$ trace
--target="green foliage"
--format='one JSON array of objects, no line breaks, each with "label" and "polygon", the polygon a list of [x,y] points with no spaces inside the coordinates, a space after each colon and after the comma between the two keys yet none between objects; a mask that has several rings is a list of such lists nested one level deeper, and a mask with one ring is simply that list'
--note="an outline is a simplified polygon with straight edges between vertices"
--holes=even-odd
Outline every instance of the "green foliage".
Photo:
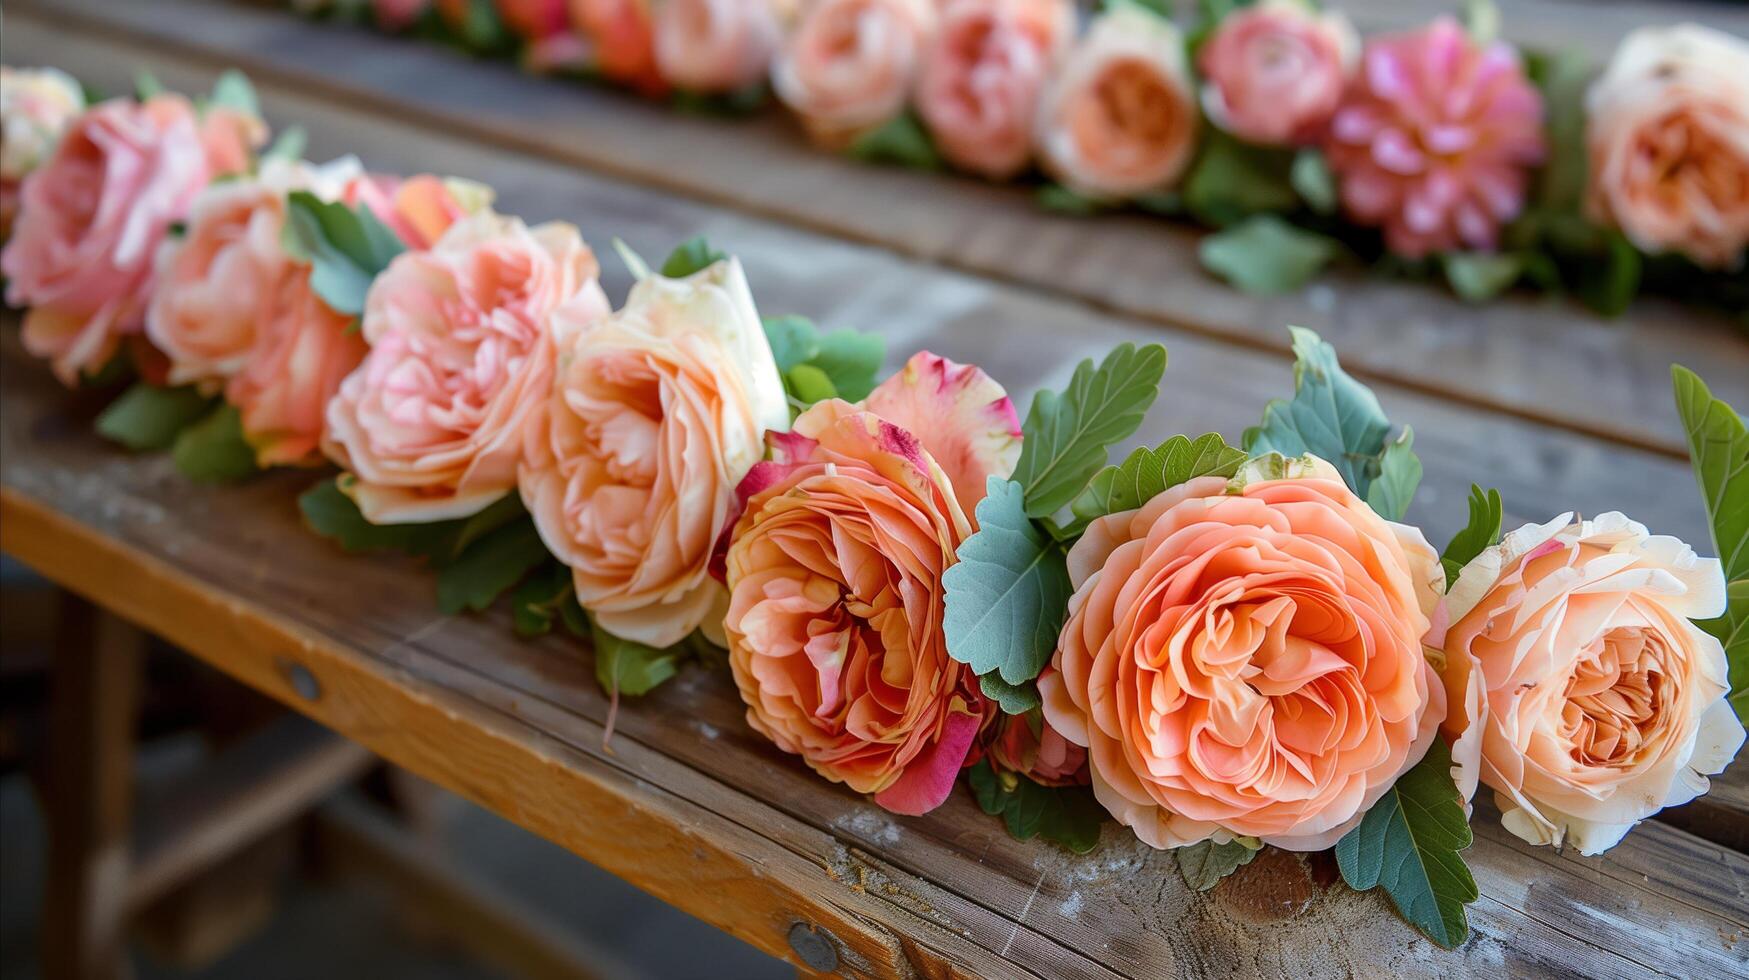
[{"label": "green foliage", "polygon": [[999,672],[992,671],[979,676],[980,688],[983,694],[996,702],[1004,714],[1021,714],[1039,707],[1042,703],[1035,681],[1027,681],[1020,684],[1010,684],[1002,679]]},{"label": "green foliage", "polygon": [[1232,227],[1204,236],[1197,251],[1204,267],[1241,290],[1252,294],[1269,295],[1291,291],[1306,284],[1340,253],[1340,246],[1334,239],[1301,229],[1273,214],[1258,214]]},{"label": "green foliage", "polygon": [[184,429],[211,411],[213,400],[190,386],[170,388],[155,386],[138,381],[114,401],[96,418],[95,427],[99,434],[134,451],[155,451],[169,448]]},{"label": "green foliage", "polygon": [[874,163],[891,164],[922,170],[940,170],[943,162],[926,130],[914,113],[907,111],[879,127],[858,137],[847,151],[854,158]]},{"label": "green foliage", "polygon": [[262,156],[262,161],[276,160],[290,162],[301,160],[307,145],[307,132],[300,126],[293,125],[283,129]]},{"label": "green foliage", "polygon": [[1091,359],[1083,360],[1074,371],[1069,386],[1061,393],[1044,389],[1035,395],[1023,426],[1023,449],[1012,479],[1025,489],[1025,513],[1032,517],[1049,517],[1075,498],[1105,463],[1109,446],[1133,434],[1157,396],[1159,383],[1166,365],[1166,349],[1155,343],[1138,348],[1126,342],[1111,351],[1096,369]]},{"label": "green foliage", "polygon": [[555,559],[548,559],[528,575],[512,595],[513,629],[519,637],[529,638],[547,634],[558,624],[576,636],[589,637],[590,625],[576,599],[571,569]]},{"label": "green foliage", "polygon": [[255,452],[244,439],[239,410],[228,404],[221,404],[201,419],[181,429],[175,439],[172,449],[173,460],[179,472],[193,481],[215,483],[234,482],[258,472]]},{"label": "green foliage", "polygon": [[1206,139],[1182,186],[1183,199],[1190,213],[1204,223],[1220,227],[1234,224],[1254,215],[1292,211],[1301,199],[1290,178],[1295,156],[1289,151],[1252,146],[1211,127],[1205,129]]},{"label": "green foliage", "polygon": [[1327,216],[1335,213],[1338,205],[1338,196],[1334,178],[1322,153],[1315,149],[1303,149],[1295,155],[1290,171],[1290,184],[1308,208],[1318,215]]},{"label": "green foliage", "polygon": [[1054,651],[1072,590],[1061,547],[1027,516],[1021,485],[993,476],[988,479],[987,494],[975,510],[980,529],[959,545],[957,562],[944,572],[945,608],[942,625],[950,655],[981,675],[996,672],[1007,686],[1023,685],[1035,679]]},{"label": "green foliage", "polygon": [[1060,184],[1052,182],[1042,185],[1035,194],[1035,200],[1041,208],[1050,211],[1079,216],[1090,216],[1110,209],[1113,205],[1107,201],[1082,195]]},{"label": "green foliage", "polygon": [[236,69],[228,69],[219,76],[207,101],[208,106],[228,108],[255,116],[260,116],[259,101],[252,85],[246,75]]},{"label": "green foliage", "polygon": [[1441,257],[1441,265],[1448,283],[1459,297],[1469,302],[1481,302],[1492,298],[1514,285],[1525,271],[1526,259],[1522,254],[1514,252],[1488,253],[1447,253]]},{"label": "green foliage", "polygon": [[805,316],[785,315],[764,320],[766,335],[790,399],[798,409],[835,396],[850,401],[860,401],[873,390],[885,354],[884,341],[879,336],[848,329],[822,334]]},{"label": "green foliage", "polygon": [[502,594],[517,585],[528,574],[548,559],[548,554],[531,519],[525,516],[479,535],[472,543],[461,545],[453,560],[446,562],[439,572],[437,586],[438,606],[446,614],[456,614],[465,610],[484,611]]},{"label": "green foliage", "polygon": [[1459,852],[1472,844],[1471,831],[1450,772],[1451,756],[1443,737],[1435,737],[1427,755],[1395,784],[1336,845],[1335,854],[1344,880],[1357,891],[1381,887],[1404,918],[1438,945],[1449,950],[1461,944],[1468,933],[1464,907],[1480,896],[1474,879]]},{"label": "green foliage", "polygon": [[1073,514],[1082,521],[1138,507],[1165,490],[1201,476],[1232,477],[1248,458],[1243,450],[1227,446],[1219,434],[1208,433],[1193,439],[1183,435],[1174,436],[1156,447],[1138,447],[1120,464],[1105,467],[1071,504]]},{"label": "green foliage", "polygon": [[134,78],[134,96],[137,101],[143,102],[165,91],[164,87],[154,74],[146,70],[142,69],[136,72]]},{"label": "green foliage", "polygon": [[967,783],[980,807],[988,814],[1002,817],[1011,836],[1022,841],[1039,835],[1076,853],[1087,853],[1097,845],[1102,825],[1108,816],[1086,787],[1045,787],[1025,778],[995,772],[985,758],[967,770]]},{"label": "green foliage", "polygon": [[729,258],[726,254],[713,248],[704,236],[696,236],[681,243],[668,255],[659,271],[662,276],[669,278],[685,278],[707,268],[717,262]]},{"label": "green foliage", "polygon": [[610,695],[616,697],[621,694],[640,696],[646,694],[676,674],[689,649],[686,642],[664,649],[659,649],[615,636],[592,622],[592,639],[597,680]]},{"label": "green foliage", "polygon": [[1727,609],[1723,615],[1697,624],[1721,640],[1729,663],[1730,698],[1739,718],[1749,725],[1749,430],[1732,406],[1713,396],[1703,381],[1691,371],[1678,365],[1671,368],[1677,407],[1689,439],[1691,461],[1708,515],[1714,544],[1727,584]]},{"label": "green foliage", "polygon": [[1503,515],[1502,499],[1498,490],[1492,489],[1485,491],[1478,485],[1472,484],[1468,500],[1469,522],[1451,540],[1442,555],[1441,562],[1445,572],[1448,590],[1455,582],[1462,568],[1488,548],[1498,544],[1501,538]]},{"label": "green foliage", "polygon": [[366,207],[351,208],[342,203],[324,201],[308,191],[293,191],[288,197],[287,219],[282,238],[290,254],[310,262],[310,283],[313,290],[335,312],[357,316],[363,312],[366,294],[373,279],[405,248],[399,238]]},{"label": "green foliage", "polygon": [[1402,520],[1422,478],[1424,468],[1412,449],[1413,431],[1406,425],[1400,437],[1386,445],[1378,459],[1379,472],[1367,489],[1366,498],[1369,504],[1376,512],[1392,521]]},{"label": "green foliage", "polygon": [[877,374],[885,355],[884,341],[880,336],[847,329],[843,329],[821,335],[818,354],[811,360],[831,381],[839,397],[849,401],[861,401],[875,388]]},{"label": "green foliage", "polygon": [[1236,839],[1220,844],[1209,840],[1173,849],[1180,874],[1187,886],[1199,892],[1209,891],[1223,879],[1253,860],[1261,849],[1261,844],[1254,839]]},{"label": "green foliage", "polygon": [[1526,59],[1529,75],[1544,97],[1545,135],[1548,147],[1545,163],[1538,173],[1534,198],[1537,207],[1560,212],[1578,213],[1586,181],[1587,157],[1584,142],[1585,120],[1585,95],[1593,74],[1589,59],[1581,50],[1567,50],[1551,54],[1529,53]]}]

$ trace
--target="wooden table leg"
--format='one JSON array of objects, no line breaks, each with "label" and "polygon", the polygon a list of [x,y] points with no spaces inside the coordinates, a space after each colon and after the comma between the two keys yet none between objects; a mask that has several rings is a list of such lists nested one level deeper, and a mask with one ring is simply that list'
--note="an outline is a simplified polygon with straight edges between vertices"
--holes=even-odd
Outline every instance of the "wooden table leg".
[{"label": "wooden table leg", "polygon": [[58,635],[51,679],[49,766],[45,778],[45,806],[49,844],[40,953],[46,980],[112,980],[128,975],[125,940],[129,863],[132,763],[145,634],[71,593],[62,593]]}]

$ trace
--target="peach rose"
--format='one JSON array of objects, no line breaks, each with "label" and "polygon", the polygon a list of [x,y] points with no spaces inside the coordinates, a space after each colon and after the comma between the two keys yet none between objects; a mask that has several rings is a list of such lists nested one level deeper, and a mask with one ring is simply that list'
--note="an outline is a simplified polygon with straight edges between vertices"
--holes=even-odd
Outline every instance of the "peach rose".
[{"label": "peach rose", "polygon": [[357,477],[345,486],[365,517],[375,523],[420,523],[469,516],[513,490],[526,445],[543,438],[556,357],[548,319],[561,304],[594,302],[605,313],[606,301],[597,282],[598,263],[574,226],[555,222],[529,229],[520,220],[485,211],[451,227],[430,250],[402,253],[374,280],[367,295],[362,328],[370,352],[327,405],[323,450]]},{"label": "peach rose", "polygon": [[656,66],[651,19],[651,0],[568,0],[572,22],[588,42],[593,52],[592,68],[606,79],[633,87],[649,95],[661,95],[668,88]]},{"label": "peach rose", "polygon": [[93,107],[75,119],[52,156],[24,182],[17,232],[0,256],[0,267],[9,280],[7,299],[14,306],[32,306],[25,317],[23,339],[31,354],[51,359],[56,376],[71,386],[84,373],[96,371],[115,353],[123,337],[140,331],[152,289],[155,252],[174,223],[184,218],[198,193],[217,171],[207,157],[201,122],[188,99],[165,93],[141,102],[118,98]]},{"label": "peach rose", "polygon": [[763,432],[788,429],[790,407],[740,264],[731,258],[681,280],[646,274],[634,287],[623,309],[607,316],[594,302],[562,307],[552,316],[559,349],[559,370],[551,398],[548,442],[520,470],[521,493],[549,550],[573,569],[577,598],[602,628],[620,637],[657,647],[671,646],[701,627],[719,644],[727,591],[709,573],[713,550],[730,521],[736,486],[764,453]]},{"label": "peach rose", "polygon": [[1320,850],[1338,840],[1392,784],[1424,755],[1445,715],[1445,691],[1421,647],[1444,582],[1437,557],[1416,529],[1384,521],[1349,490],[1329,464],[1311,457],[1285,462],[1283,478],[1259,479],[1279,457],[1264,457],[1232,481],[1206,476],[1167,490],[1139,508],[1096,519],[1068,554],[1074,592],[1053,667],[1038,680],[1045,718],[1071,741],[1089,748],[1094,794],[1115,817],[1153,847],[1178,847],[1211,838],[1254,837],[1290,850]]},{"label": "peach rose", "polygon": [[1046,89],[1038,117],[1038,149],[1044,168],[1072,191],[1094,197],[1123,197],[1168,188],[1183,172],[1190,160],[1199,124],[1185,61],[1183,36],[1171,22],[1136,4],[1120,3],[1098,16]]},{"label": "peach rose", "polygon": [[943,157],[960,168],[994,179],[1006,179],[1019,173],[1028,163],[1040,95],[1051,72],[1074,35],[1074,11],[1068,0],[950,0],[941,7],[940,26],[924,56],[915,93],[916,107]]},{"label": "peach rose", "polygon": [[1590,168],[1588,208],[1595,219],[1618,226],[1635,245],[1646,252],[1678,251],[1704,267],[1736,268],[1749,244],[1749,42],[1707,27],[1687,24],[1641,29],[1629,34],[1587,96],[1587,139]]},{"label": "peach rose", "polygon": [[653,46],[656,63],[661,76],[676,89],[706,93],[726,93],[744,89],[765,79],[781,36],[780,7],[787,8],[787,0],[662,0],[655,7],[652,24]]},{"label": "peach rose", "polygon": [[791,433],[769,435],[773,458],[754,467],[739,489],[747,504],[734,528],[725,563],[730,606],[725,621],[730,663],[752,727],[829,779],[874,796],[879,805],[902,814],[925,813],[945,800],[981,729],[995,714],[968,668],[948,657],[942,626],[942,574],[973,529],[972,514],[988,475],[1009,474],[1019,457],[1018,420],[1003,388],[978,369],[921,352],[858,407],[836,399],[819,402],[796,419]]},{"label": "peach rose", "polygon": [[1360,41],[1348,19],[1336,10],[1317,11],[1307,0],[1265,0],[1224,17],[1198,52],[1198,67],[1205,81],[1201,96],[1204,110],[1214,124],[1244,141],[1267,146],[1295,146],[1316,142],[1339,105],[1358,56]]},{"label": "peach rose", "polygon": [[936,10],[932,0],[811,0],[772,67],[772,83],[777,96],[799,116],[811,136],[822,145],[837,149],[898,116],[905,108],[924,45],[935,29]]},{"label": "peach rose", "polygon": [[1645,527],[1614,511],[1583,522],[1566,513],[1543,525],[1526,525],[1468,563],[1445,600],[1452,622],[1444,643],[1444,679],[1453,710],[1444,727],[1453,741],[1480,746],[1480,781],[1495,789],[1504,827],[1533,844],[1575,843],[1583,854],[1597,854],[1615,845],[1635,823],[1665,807],[1684,803],[1708,791],[1708,778],[1730,764],[1746,735],[1727,701],[1727,662],[1720,642],[1690,621],[1723,614],[1727,592],[1718,560],[1700,558],[1677,538],[1650,535]]},{"label": "peach rose", "polygon": [[1043,718],[1038,710],[1026,714],[1001,716],[993,727],[996,733],[988,748],[988,758],[996,772],[1016,774],[1046,786],[1086,785],[1089,781],[1086,750],[1065,738]]}]

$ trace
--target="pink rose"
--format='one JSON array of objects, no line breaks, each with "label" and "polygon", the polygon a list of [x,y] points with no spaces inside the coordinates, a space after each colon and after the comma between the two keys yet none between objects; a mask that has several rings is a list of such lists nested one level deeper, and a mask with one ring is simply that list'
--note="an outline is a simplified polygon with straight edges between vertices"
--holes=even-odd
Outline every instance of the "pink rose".
[{"label": "pink rose", "polygon": [[55,68],[17,69],[0,65],[0,171],[0,243],[7,238],[17,210],[19,186],[23,178],[40,164],[51,152],[65,130],[85,106],[83,93],[76,80]]},{"label": "pink rose", "polygon": [[1198,67],[1205,80],[1201,98],[1204,109],[1213,124],[1245,141],[1266,146],[1293,146],[1316,142],[1336,110],[1356,59],[1360,40],[1345,15],[1333,10],[1320,12],[1304,0],[1265,0],[1224,17],[1199,51]]},{"label": "pink rose", "polygon": [[1623,41],[1605,73],[1593,84],[1587,99],[1587,139],[1590,168],[1588,212],[1598,220],[1618,226],[1637,247],[1647,252],[1678,251],[1704,267],[1737,268],[1749,243],[1749,42],[1697,24],[1636,30]]},{"label": "pink rose", "polygon": [[366,207],[412,250],[427,250],[454,224],[489,207],[495,194],[491,188],[473,181],[420,174],[405,178],[385,175],[370,174],[348,181],[339,199],[350,207]]},{"label": "pink rose", "polygon": [[898,116],[905,108],[925,43],[935,30],[936,12],[933,0],[811,0],[772,67],[772,83],[777,96],[799,116],[811,136],[822,145],[837,149]]},{"label": "pink rose", "polygon": [[99,104],[76,119],[50,158],[26,180],[22,192],[23,209],[13,238],[0,256],[0,267],[9,279],[8,303],[31,307],[24,320],[24,346],[36,356],[50,358],[57,377],[71,386],[82,373],[96,371],[114,354],[123,336],[140,331],[152,288],[155,252],[173,224],[182,219],[215,170],[207,158],[201,123],[188,99],[160,94],[140,104],[123,98]]},{"label": "pink rose", "polygon": [[544,436],[546,405],[553,381],[555,352],[548,320],[561,304],[592,301],[606,308],[597,280],[598,263],[574,226],[556,222],[534,227],[487,211],[456,224],[428,251],[403,253],[375,279],[367,296],[362,328],[370,352],[328,404],[324,451],[357,478],[345,486],[365,517],[374,523],[419,523],[469,516],[513,490],[527,444]]},{"label": "pink rose", "polygon": [[1183,38],[1171,22],[1135,4],[1121,3],[1098,16],[1048,85],[1038,115],[1038,148],[1044,168],[1070,189],[1091,197],[1122,197],[1167,189],[1180,176],[1190,161],[1199,124],[1185,61]]},{"label": "pink rose", "polygon": [[630,86],[648,95],[660,95],[667,91],[667,84],[656,66],[651,17],[651,0],[568,0],[572,22],[588,42],[593,52],[592,68],[606,79]]},{"label": "pink rose", "polygon": [[370,7],[374,22],[380,29],[395,32],[406,30],[415,25],[431,6],[431,0],[370,0]]},{"label": "pink rose", "polygon": [[941,9],[941,25],[924,56],[915,97],[917,108],[943,157],[958,167],[994,179],[1016,176],[1028,163],[1040,95],[1047,79],[1074,34],[1074,7],[1066,0],[950,0]]},{"label": "pink rose", "polygon": [[536,41],[569,31],[570,23],[566,0],[494,0],[497,11],[506,28],[518,37],[528,41]]},{"label": "pink rose", "polygon": [[652,28],[654,53],[659,72],[670,85],[682,90],[709,93],[737,92],[765,79],[782,33],[775,0],[663,0],[655,6]]},{"label": "pink rose", "polygon": [[987,754],[992,767],[997,773],[1009,773],[1046,786],[1086,785],[1090,781],[1086,749],[1066,739],[1036,709],[1025,714],[1001,716],[993,727],[995,734],[988,747]]},{"label": "pink rose", "polygon": [[640,279],[622,309],[609,315],[593,301],[561,307],[553,316],[560,368],[551,396],[548,440],[523,467],[519,481],[525,503],[550,551],[573,569],[577,598],[603,628],[620,637],[657,647],[672,646],[700,627],[720,643],[726,590],[709,572],[713,551],[731,520],[736,486],[764,453],[764,432],[788,429],[790,406],[739,263],[728,259],[679,281],[653,275]]},{"label": "pink rose", "polygon": [[1501,227],[1522,211],[1532,168],[1544,159],[1542,97],[1525,75],[1516,50],[1503,42],[1480,46],[1452,19],[1444,16],[1421,30],[1371,39],[1366,45],[1361,66],[1330,126],[1324,146],[1346,214],[1360,225],[1383,227],[1387,248],[1410,259],[1451,250],[1493,250]]}]

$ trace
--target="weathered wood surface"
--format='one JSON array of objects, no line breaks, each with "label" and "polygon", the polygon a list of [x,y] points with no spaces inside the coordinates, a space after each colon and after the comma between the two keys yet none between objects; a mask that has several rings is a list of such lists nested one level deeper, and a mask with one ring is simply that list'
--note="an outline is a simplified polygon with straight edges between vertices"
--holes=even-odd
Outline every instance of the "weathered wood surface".
[{"label": "weathered wood surface", "polygon": [[[1138,216],[1105,215],[1094,221],[1040,212],[1025,191],[954,177],[865,166],[812,150],[780,112],[740,121],[690,117],[610,91],[520,75],[512,65],[478,63],[428,44],[299,20],[283,9],[211,0],[53,0],[9,4],[66,30],[124,32],[168,55],[242,67],[256,77],[536,156],[859,241],[997,281],[1074,298],[1091,310],[1117,313],[1285,357],[1285,322],[1315,327],[1336,344],[1357,375],[1672,454],[1681,453],[1682,435],[1667,391],[1670,362],[1704,367],[1721,397],[1749,402],[1749,338],[1720,315],[1648,299],[1619,321],[1603,321],[1570,304],[1514,296],[1477,308],[1428,286],[1337,273],[1292,295],[1272,298],[1246,297],[1203,274],[1194,255],[1199,232],[1179,223]],[[1545,1],[1507,18],[1547,33],[1566,16],[1585,20],[1581,5]],[[1638,17],[1649,5],[1632,3],[1603,18],[1612,39],[1623,16]],[[1395,19],[1394,4],[1373,3],[1366,12]],[[1746,20],[1721,8],[1714,20]]]}]

